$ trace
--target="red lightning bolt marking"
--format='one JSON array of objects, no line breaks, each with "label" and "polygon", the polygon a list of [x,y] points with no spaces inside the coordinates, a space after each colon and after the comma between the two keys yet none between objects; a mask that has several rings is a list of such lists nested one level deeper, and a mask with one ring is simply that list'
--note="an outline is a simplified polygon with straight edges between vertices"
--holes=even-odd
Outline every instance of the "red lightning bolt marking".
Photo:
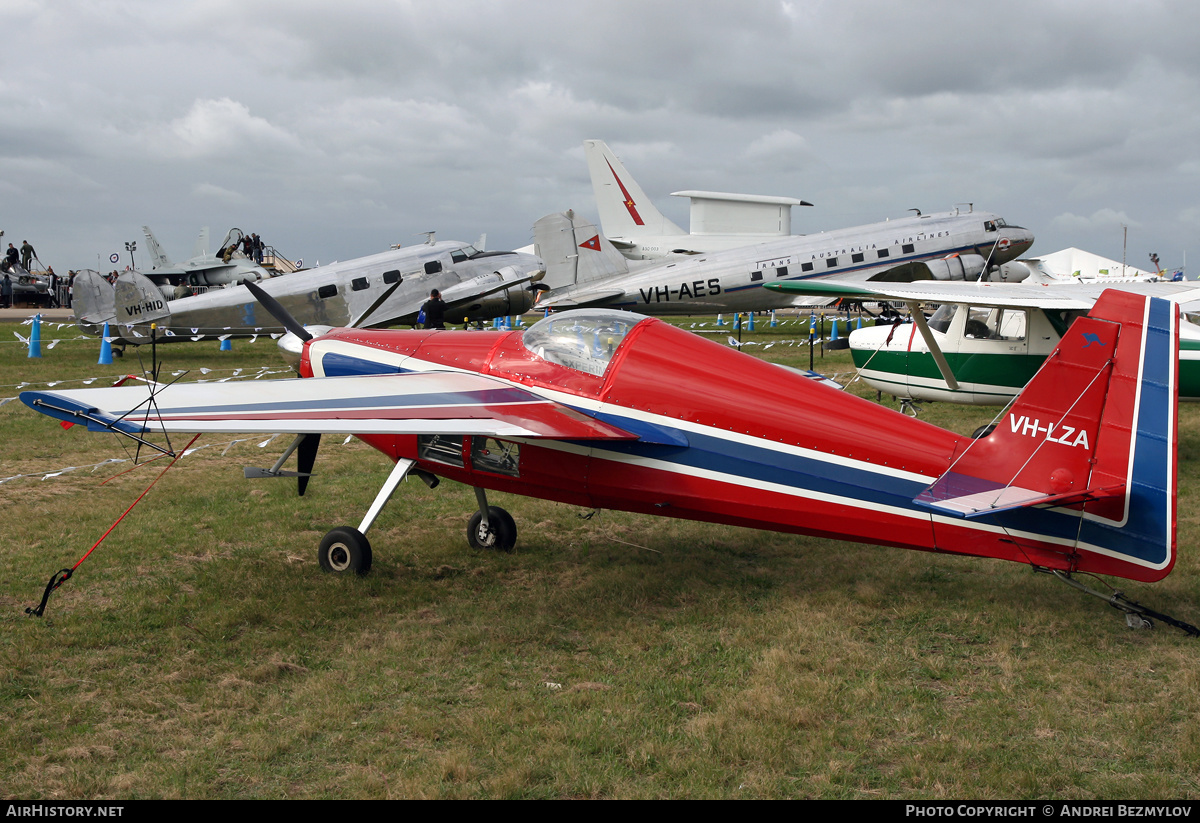
[{"label": "red lightning bolt marking", "polygon": [[643,227],[644,223],[637,210],[634,202],[620,179],[612,168],[611,163],[606,162],[625,198],[624,203],[632,218],[636,225]]}]

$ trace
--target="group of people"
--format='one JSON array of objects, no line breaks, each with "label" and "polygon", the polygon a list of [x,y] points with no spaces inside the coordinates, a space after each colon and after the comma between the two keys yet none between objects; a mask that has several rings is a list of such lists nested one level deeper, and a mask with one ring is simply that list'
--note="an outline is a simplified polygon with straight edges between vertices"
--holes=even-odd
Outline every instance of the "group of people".
[{"label": "group of people", "polygon": [[[0,308],[11,308],[13,304],[14,286],[14,277],[18,278],[31,271],[33,260],[37,258],[35,248],[25,239],[19,249],[10,241],[0,264],[0,272],[3,276],[0,280]],[[53,277],[53,272],[51,268],[47,273]]]},{"label": "group of people", "polygon": [[24,240],[19,250],[10,242],[5,253],[6,270],[11,271],[12,267],[17,264],[19,259],[21,267],[27,271],[31,270],[32,262],[37,256],[33,246],[26,240]]},{"label": "group of people", "polygon": [[243,234],[240,240],[233,242],[221,249],[220,254],[224,262],[228,263],[234,251],[240,249],[245,257],[254,261],[261,265],[263,260],[265,244],[256,232],[248,235]]},{"label": "group of people", "polygon": [[10,241],[0,268],[7,272],[13,272],[18,263],[27,272],[31,271],[32,262],[37,256],[33,246],[26,239],[18,250]]}]

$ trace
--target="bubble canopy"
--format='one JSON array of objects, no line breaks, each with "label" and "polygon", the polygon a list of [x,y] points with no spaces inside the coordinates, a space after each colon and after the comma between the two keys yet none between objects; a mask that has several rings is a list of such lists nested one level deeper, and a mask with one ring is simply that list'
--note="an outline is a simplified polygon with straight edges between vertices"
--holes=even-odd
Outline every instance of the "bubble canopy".
[{"label": "bubble canopy", "polygon": [[523,335],[524,346],[531,352],[544,360],[597,376],[603,376],[614,354],[632,327],[649,318],[628,312],[598,309],[581,309],[558,315],[551,315],[531,326]]}]

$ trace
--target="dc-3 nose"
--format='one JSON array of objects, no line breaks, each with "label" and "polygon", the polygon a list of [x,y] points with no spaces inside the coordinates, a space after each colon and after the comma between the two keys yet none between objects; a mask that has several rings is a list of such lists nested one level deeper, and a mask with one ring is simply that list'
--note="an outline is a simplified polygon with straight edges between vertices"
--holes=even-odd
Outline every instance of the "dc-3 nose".
[{"label": "dc-3 nose", "polygon": [[1000,229],[1000,237],[997,239],[995,253],[993,258],[995,263],[1002,263],[1016,259],[1029,250],[1034,241],[1034,234],[1024,227],[1008,225]]}]

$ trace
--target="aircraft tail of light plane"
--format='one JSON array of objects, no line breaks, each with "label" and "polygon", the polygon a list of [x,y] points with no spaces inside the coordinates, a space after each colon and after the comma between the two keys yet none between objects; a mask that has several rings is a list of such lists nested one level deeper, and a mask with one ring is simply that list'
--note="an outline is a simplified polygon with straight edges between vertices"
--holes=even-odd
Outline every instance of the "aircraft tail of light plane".
[{"label": "aircraft tail of light plane", "polygon": [[[1108,291],[1090,315],[1074,323],[1045,365],[989,435],[975,439],[932,426],[653,319],[612,310],[582,310],[552,315],[523,332],[339,330],[302,342],[299,379],[254,383],[140,388],[24,392],[23,402],[52,417],[147,440],[166,432],[290,432],[301,436],[300,474],[311,471],[317,432],[354,434],[385,454],[396,466],[358,528],[335,527],[320,545],[319,558],[325,570],[366,572],[373,557],[366,533],[399,483],[410,472],[433,486],[440,476],[474,487],[479,507],[467,532],[472,547],[511,549],[516,542],[516,523],[505,510],[488,505],[487,491],[511,492],[573,504],[1024,563],[1078,585],[1070,575],[1084,571],[1152,582],[1168,575],[1176,560],[1176,401],[1178,313],[1170,302]],[[1132,614],[1154,614],[1118,597],[1108,602]]]}]

